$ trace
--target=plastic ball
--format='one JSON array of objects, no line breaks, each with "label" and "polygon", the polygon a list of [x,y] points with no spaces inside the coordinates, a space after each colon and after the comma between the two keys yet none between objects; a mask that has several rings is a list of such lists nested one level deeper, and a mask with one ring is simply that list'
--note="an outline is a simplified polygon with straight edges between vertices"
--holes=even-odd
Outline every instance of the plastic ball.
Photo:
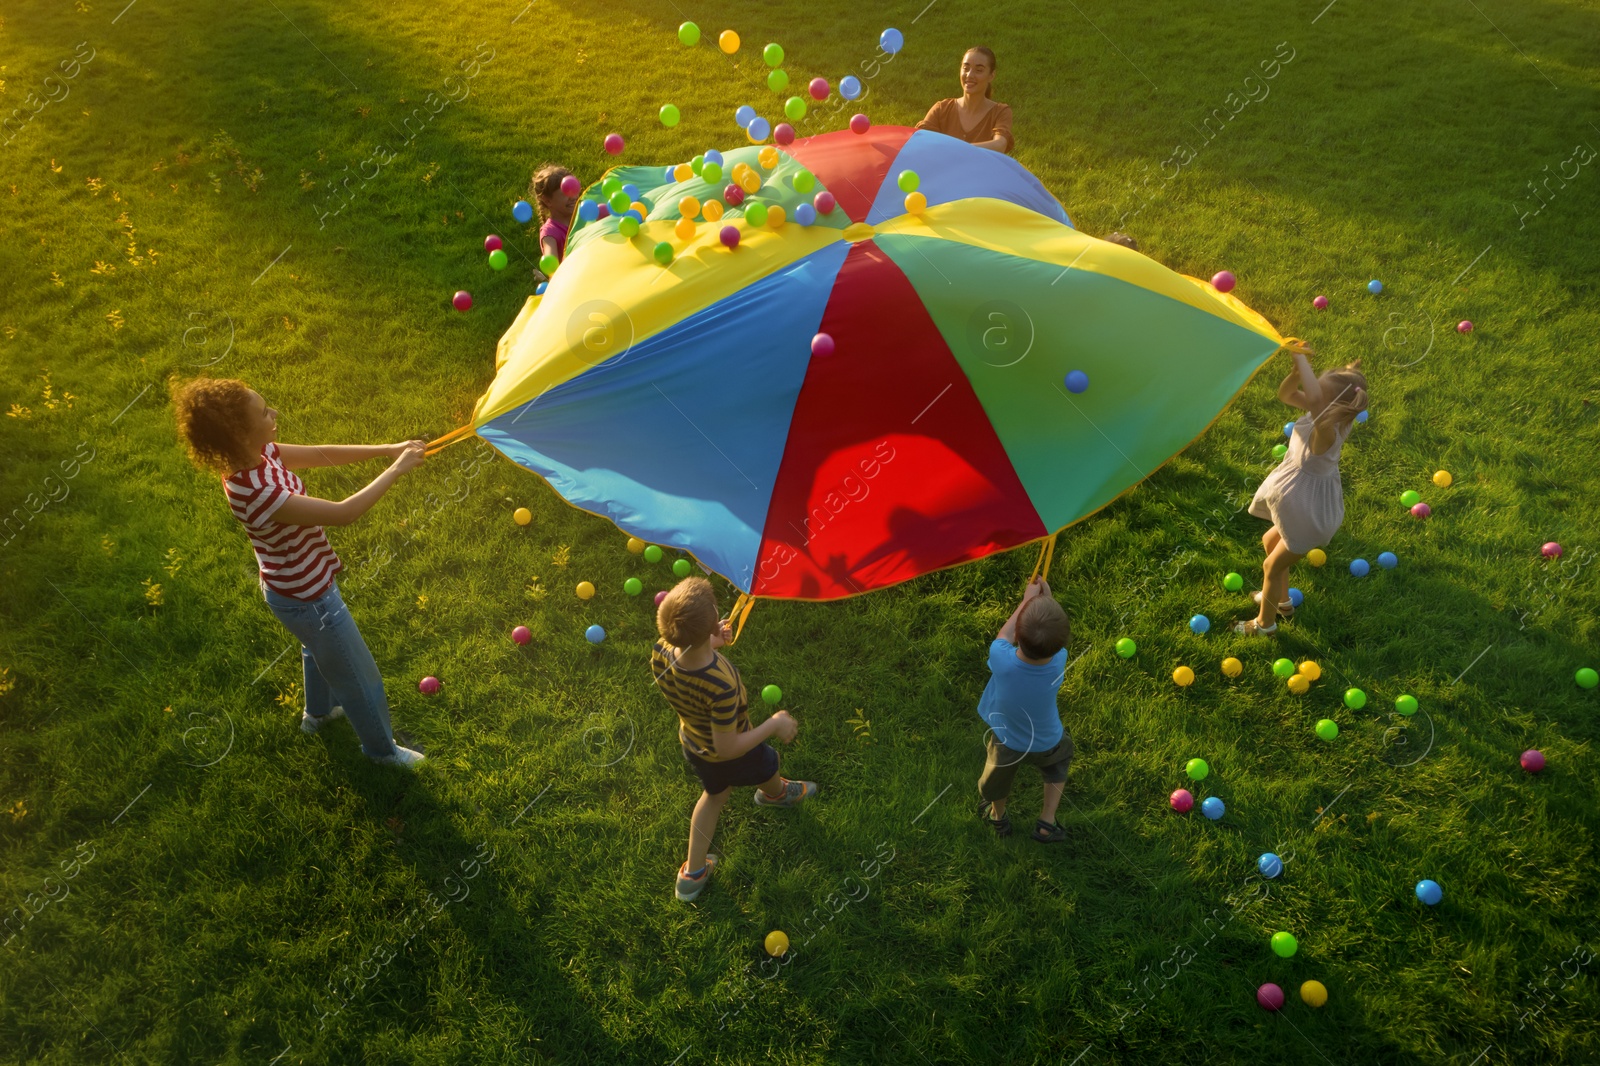
[{"label": "plastic ball", "polygon": [[1458,323],[1456,328],[1458,333],[1465,334],[1471,332],[1474,328],[1474,324],[1469,320],[1463,320]]},{"label": "plastic ball", "polygon": [[901,171],[897,177],[896,182],[900,190],[908,193],[916,191],[920,184],[920,175],[914,170],[907,169]]},{"label": "plastic ball", "polygon": [[1135,642],[1130,638],[1124,637],[1117,640],[1115,644],[1115,649],[1118,655],[1123,658],[1131,658],[1136,654],[1137,646]]},{"label": "plastic ball", "polygon": [[1273,458],[1281,460],[1286,454],[1289,448],[1284,444],[1280,443],[1274,446],[1272,450]]},{"label": "plastic ball", "polygon": [[1312,302],[1315,309],[1322,310],[1327,309],[1329,301],[1326,296],[1319,295],[1314,298]]},{"label": "plastic ball", "polygon": [[1209,618],[1201,614],[1195,614],[1189,621],[1189,627],[1191,631],[1197,634],[1203,634],[1209,631],[1211,624]]},{"label": "plastic ball", "polygon": [[1308,980],[1301,985],[1299,993],[1303,1001],[1309,1006],[1315,1008],[1320,1008],[1327,1002],[1328,996],[1327,990],[1323,984],[1315,980]]},{"label": "plastic ball", "polygon": [[763,942],[764,949],[771,957],[780,957],[789,950],[789,940],[785,932],[774,930],[766,935]]},{"label": "plastic ball", "polygon": [[418,687],[420,692],[427,695],[431,695],[435,694],[440,690],[441,684],[439,680],[435,677],[430,675],[423,678],[419,681]]},{"label": "plastic ball", "polygon": [[488,258],[491,268],[495,270],[503,270],[506,266],[508,261],[508,257],[503,249],[497,248],[490,252]]},{"label": "plastic ball", "polygon": [[1292,676],[1295,672],[1295,666],[1291,659],[1285,658],[1279,658],[1274,663],[1272,667],[1274,675],[1282,679],[1286,679]]},{"label": "plastic ball", "polygon": [[1285,437],[1292,437],[1295,424],[1292,420],[1285,423],[1283,428]]},{"label": "plastic ball", "polygon": [[777,124],[773,131],[773,138],[776,145],[786,146],[794,142],[796,135],[794,128],[788,122]]},{"label": "plastic ball", "polygon": [[465,290],[458,290],[452,298],[452,304],[454,308],[460,312],[464,312],[470,309],[472,305],[472,298],[469,292]]},{"label": "plastic ball", "polygon": [[674,575],[680,578],[688,577],[692,569],[692,565],[688,559],[684,558],[679,558],[672,563],[672,568]]},{"label": "plastic ball", "polygon": [[593,201],[589,200],[584,200],[578,205],[577,213],[580,220],[584,222],[593,222],[597,220],[599,216],[600,205]]},{"label": "plastic ball", "polygon": [[1373,279],[1368,282],[1367,287],[1368,291],[1375,295],[1381,293],[1384,287],[1382,283],[1377,279]]},{"label": "plastic ball", "polygon": [[755,143],[759,143],[767,139],[771,131],[769,122],[765,118],[757,117],[747,128],[748,139]]},{"label": "plastic ball", "polygon": [[744,190],[736,184],[728,184],[723,191],[724,199],[729,207],[737,207],[742,204],[745,196]]},{"label": "plastic ball", "polygon": [[484,242],[485,250],[490,253],[499,250],[503,247],[503,240],[497,235],[491,234],[486,237]]},{"label": "plastic ball", "polygon": [[630,536],[626,543],[626,547],[629,552],[633,554],[641,554],[646,546],[646,544],[642,539]]},{"label": "plastic ball", "polygon": [[829,85],[825,78],[818,77],[813,79],[808,86],[809,93],[813,99],[819,101],[826,100],[830,92]]},{"label": "plastic ball", "polygon": [[681,117],[681,113],[675,105],[665,104],[658,110],[659,118],[663,126],[667,128],[672,128],[679,124]]},{"label": "plastic ball", "polygon": [[903,46],[904,40],[902,33],[898,30],[893,28],[886,28],[880,35],[880,46],[883,51],[892,55],[898,53]]},{"label": "plastic ball", "polygon": [[736,124],[742,129],[746,128],[753,119],[758,115],[754,108],[749,105],[741,105],[736,111],[735,116]]},{"label": "plastic ball", "polygon": [[692,240],[695,234],[697,228],[695,222],[689,218],[681,218],[674,226],[674,234],[681,240],[686,242]]},{"label": "plastic ball", "polygon": [[1221,668],[1224,675],[1231,678],[1239,676],[1242,672],[1242,662],[1238,659],[1234,657],[1229,657],[1222,661]]},{"label": "plastic ball", "polygon": [[1283,865],[1280,857],[1274,853],[1268,852],[1261,855],[1258,860],[1258,870],[1262,876],[1271,879],[1278,877],[1282,873]]},{"label": "plastic ball", "polygon": [[1582,689],[1594,689],[1600,681],[1600,677],[1595,669],[1586,667],[1578,669],[1575,675],[1575,681]]},{"label": "plastic ball", "polygon": [[1069,392],[1076,394],[1081,394],[1086,391],[1089,386],[1089,377],[1083,370],[1072,370],[1065,376],[1064,383]]},{"label": "plastic ball", "polygon": [[527,645],[531,640],[531,632],[528,627],[520,625],[513,629],[511,635],[514,642],[519,645]]},{"label": "plastic ball", "polygon": [[1170,794],[1169,803],[1174,810],[1180,813],[1186,813],[1192,809],[1194,802],[1192,794],[1186,789],[1179,788]]},{"label": "plastic ball", "polygon": [[603,179],[600,187],[602,192],[608,197],[617,192],[622,190],[624,184],[621,178],[612,173]]},{"label": "plastic ball", "polygon": [[868,117],[864,114],[858,113],[849,120],[849,128],[856,134],[865,134],[871,128],[871,123]]},{"label": "plastic ball", "polygon": [[792,96],[784,103],[784,115],[792,121],[798,121],[803,118],[807,110],[807,104],[801,96]]},{"label": "plastic ball", "polygon": [[1426,502],[1421,502],[1411,508],[1411,514],[1415,517],[1422,519],[1428,518],[1431,514],[1431,508]]},{"label": "plastic ball", "polygon": [[1421,500],[1420,493],[1415,490],[1406,490],[1401,495],[1401,501],[1404,506],[1409,507],[1413,506]]},{"label": "plastic ball", "polygon": [[1297,671],[1309,681],[1316,681],[1323,675],[1319,664],[1312,660],[1307,660],[1300,663]]},{"label": "plastic ball", "polygon": [[1420,901],[1429,906],[1437,905],[1442,900],[1442,888],[1438,883],[1430,879],[1424,879],[1417,884],[1415,891],[1417,897]]},{"label": "plastic ball", "polygon": [[1214,289],[1221,293],[1230,292],[1236,285],[1236,278],[1230,271],[1224,270],[1215,274],[1211,280]]},{"label": "plastic ball", "polygon": [[913,192],[904,197],[904,207],[907,214],[919,214],[927,208],[927,198],[922,192]]},{"label": "plastic ball", "polygon": [[1236,592],[1242,590],[1244,582],[1242,575],[1236,572],[1230,572],[1223,578],[1223,586],[1227,591]]},{"label": "plastic ball", "polygon": [[593,583],[586,580],[578,583],[575,590],[577,597],[583,600],[588,600],[594,597],[596,593],[596,588]]},{"label": "plastic ball", "polygon": [[1192,780],[1199,781],[1204,780],[1209,774],[1209,766],[1205,760],[1200,758],[1191,758],[1186,764],[1185,769],[1187,774]]},{"label": "plastic ball", "polygon": [[1563,552],[1562,546],[1557,542],[1551,541],[1544,544],[1541,549],[1541,554],[1547,558],[1558,558],[1562,556]]},{"label": "plastic ball", "polygon": [[630,577],[624,581],[624,590],[627,595],[636,596],[642,592],[642,583],[637,577]]},{"label": "plastic ball", "polygon": [[646,561],[652,563],[658,563],[663,557],[663,551],[658,545],[649,545],[644,550],[642,554]]},{"label": "plastic ball", "polygon": [[532,206],[525,201],[520,200],[514,203],[512,211],[514,219],[520,223],[527,223],[532,220],[534,213]]},{"label": "plastic ball", "polygon": [[1286,931],[1277,931],[1270,937],[1270,944],[1273,952],[1281,958],[1291,958],[1298,952],[1298,942],[1294,935]]},{"label": "plastic ball", "polygon": [[585,636],[588,641],[593,644],[598,644],[604,641],[606,634],[606,630],[597,623],[588,627],[585,632]]},{"label": "plastic ball", "polygon": [[1222,818],[1225,812],[1225,804],[1219,797],[1209,797],[1201,803],[1202,813],[1209,819],[1214,821]]},{"label": "plastic ball", "polygon": [[820,215],[829,215],[836,207],[836,200],[832,193],[825,191],[821,191],[813,199],[813,205]]},{"label": "plastic ball", "polygon": [[1419,707],[1418,699],[1409,694],[1402,694],[1395,699],[1395,710],[1403,716],[1410,716],[1416,713]]},{"label": "plastic ball", "polygon": [[662,590],[655,593],[654,602],[658,608],[667,595],[667,590]]},{"label": "plastic ball", "polygon": [[787,73],[781,69],[775,69],[770,71],[767,79],[767,83],[770,90],[775,93],[784,91],[787,87],[789,81]]},{"label": "plastic ball", "polygon": [[1398,558],[1394,553],[1386,551],[1379,554],[1378,558],[1378,562],[1381,567],[1385,569],[1392,569],[1397,567],[1398,563]]},{"label": "plastic ball", "polygon": [[718,36],[718,46],[725,53],[731,55],[738,51],[740,44],[739,34],[732,30],[724,30]]},{"label": "plastic ball", "polygon": [[554,254],[546,254],[541,257],[539,261],[539,269],[545,274],[550,275],[556,272],[560,265],[560,261]]},{"label": "plastic ball", "polygon": [[670,242],[664,241],[657,243],[653,250],[653,256],[658,263],[664,266],[669,265],[673,261],[674,255],[674,251]]},{"label": "plastic ball", "polygon": [[1358,413],[1354,421],[1359,424],[1363,424],[1368,421],[1370,414],[1369,410],[1364,409]]},{"label": "plastic ball", "polygon": [[782,699],[782,691],[780,687],[774,684],[769,684],[764,686],[761,692],[761,697],[764,702],[770,705],[777,705]]},{"label": "plastic ball", "polygon": [[516,523],[521,526],[525,526],[531,523],[532,519],[531,511],[525,507],[517,507],[513,513],[513,518]]},{"label": "plastic ball", "polygon": [[623,152],[625,145],[624,139],[617,133],[612,133],[607,135],[604,141],[604,148],[607,153],[614,156],[619,155]]},{"label": "plastic ball", "polygon": [[699,42],[701,34],[699,27],[693,22],[687,21],[678,26],[678,38],[684,46],[694,46]]},{"label": "plastic ball", "polygon": [[1351,710],[1360,710],[1366,705],[1367,697],[1363,690],[1353,687],[1346,690],[1343,697],[1345,705]]},{"label": "plastic ball", "polygon": [[840,80],[838,88],[841,96],[846,100],[853,101],[861,95],[861,84],[859,79],[852,75],[847,75]]},{"label": "plastic ball", "polygon": [[1359,558],[1355,558],[1349,565],[1349,572],[1356,577],[1365,577],[1370,571],[1370,565],[1365,559]]},{"label": "plastic ball", "polygon": [[1432,481],[1437,487],[1444,488],[1448,488],[1453,482],[1453,476],[1449,471],[1443,470],[1439,470],[1433,476]]},{"label": "plastic ball", "polygon": [[1299,695],[1303,695],[1310,690],[1310,681],[1298,672],[1287,679],[1286,685],[1288,689],[1292,694]]},{"label": "plastic ball", "polygon": [[638,235],[641,229],[639,221],[631,211],[622,216],[618,224],[618,233],[625,237],[632,238]]},{"label": "plastic ball", "polygon": [[745,169],[735,182],[746,195],[753,194],[761,188],[761,177],[751,169]]},{"label": "plastic ball", "polygon": [[730,225],[722,228],[720,232],[720,238],[722,243],[730,249],[736,248],[739,243],[740,237],[737,227]]},{"label": "plastic ball", "polygon": [[1172,677],[1174,682],[1181,687],[1186,687],[1192,684],[1195,679],[1194,673],[1192,669],[1186,666],[1179,666],[1174,671]]},{"label": "plastic ball", "polygon": [[777,67],[781,65],[785,56],[785,52],[781,45],[774,43],[770,43],[764,47],[762,54],[763,61],[770,67]]},{"label": "plastic ball", "polygon": [[1313,548],[1306,556],[1307,561],[1314,567],[1321,567],[1326,563],[1327,559],[1325,551],[1320,548]]},{"label": "plastic ball", "polygon": [[630,209],[631,203],[626,193],[619,189],[609,195],[607,205],[613,215],[620,215]]},{"label": "plastic ball", "polygon": [[820,357],[826,357],[832,355],[835,350],[835,341],[831,335],[819,332],[812,338],[810,349],[813,356]]},{"label": "plastic ball", "polygon": [[1542,753],[1534,748],[1523,752],[1520,759],[1521,768],[1530,773],[1538,773],[1544,769],[1546,760]]},{"label": "plastic ball", "polygon": [[1330,719],[1321,719],[1316,723],[1315,730],[1317,736],[1324,741],[1331,741],[1337,738],[1339,731],[1337,723]]},{"label": "plastic ball", "polygon": [[1256,996],[1258,1004],[1264,1009],[1275,1012],[1281,1010],[1285,1001],[1285,995],[1281,987],[1274,983],[1268,982],[1259,986]]},{"label": "plastic ball", "polygon": [[762,149],[758,155],[758,161],[763,169],[771,169],[775,167],[780,160],[780,154],[776,148],[772,146],[767,146]]},{"label": "plastic ball", "polygon": [[535,289],[535,295],[543,295],[547,289],[548,285],[548,282],[540,282]]},{"label": "plastic ball", "polygon": [[568,174],[561,180],[560,187],[562,193],[570,197],[576,197],[580,195],[582,191],[582,184],[575,175]]},{"label": "plastic ball", "polygon": [[1288,597],[1289,601],[1294,608],[1299,608],[1304,602],[1304,595],[1302,591],[1296,587],[1291,587],[1288,591]]},{"label": "plastic ball", "polygon": [[766,225],[768,218],[768,208],[766,204],[759,202],[752,202],[745,208],[745,218],[748,224],[754,227],[758,227]]}]

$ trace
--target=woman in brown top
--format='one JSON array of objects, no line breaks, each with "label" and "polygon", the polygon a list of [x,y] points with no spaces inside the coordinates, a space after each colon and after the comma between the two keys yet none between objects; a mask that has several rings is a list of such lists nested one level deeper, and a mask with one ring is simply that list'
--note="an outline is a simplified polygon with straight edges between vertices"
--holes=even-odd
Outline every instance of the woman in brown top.
[{"label": "woman in brown top", "polygon": [[1011,108],[992,99],[992,82],[996,65],[995,54],[988,47],[973,47],[963,55],[960,74],[963,90],[962,97],[942,100],[932,106],[925,117],[915,128],[939,132],[981,147],[1009,153],[1014,146]]}]

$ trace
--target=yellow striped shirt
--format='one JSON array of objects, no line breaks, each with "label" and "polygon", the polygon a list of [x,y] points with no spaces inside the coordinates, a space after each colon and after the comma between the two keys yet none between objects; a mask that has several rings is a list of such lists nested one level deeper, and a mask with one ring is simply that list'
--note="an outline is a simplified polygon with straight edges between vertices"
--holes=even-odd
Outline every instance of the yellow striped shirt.
[{"label": "yellow striped shirt", "polygon": [[674,666],[680,651],[660,640],[652,647],[651,666],[656,683],[678,716],[680,724],[680,738],[686,747],[698,757],[710,761],[727,761],[726,757],[719,759],[712,747],[712,731],[742,733],[750,730],[747,694],[737,668],[719,652],[714,652],[713,663],[699,670],[690,670]]}]

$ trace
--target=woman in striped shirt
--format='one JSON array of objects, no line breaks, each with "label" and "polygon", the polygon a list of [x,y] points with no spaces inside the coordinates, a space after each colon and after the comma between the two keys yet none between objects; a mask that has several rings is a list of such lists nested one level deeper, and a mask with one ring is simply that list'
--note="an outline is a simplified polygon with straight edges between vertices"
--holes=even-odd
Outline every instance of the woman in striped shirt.
[{"label": "woman in striped shirt", "polygon": [[[357,733],[364,753],[381,764],[413,766],[425,756],[394,743],[382,677],[356,625],[344,605],[334,576],[343,568],[324,536],[323,525],[350,525],[372,507],[400,475],[423,464],[425,442],[417,440],[387,445],[281,445],[276,442],[278,412],[244,382],[231,379],[194,379],[173,395],[178,425],[194,463],[221,475],[232,512],[248,531],[258,562],[260,583],[269,608],[301,643],[306,705],[300,727],[309,734],[333,718],[347,716]],[[338,502],[308,496],[294,469],[345,464],[385,456],[392,457],[392,465],[360,491]]]}]

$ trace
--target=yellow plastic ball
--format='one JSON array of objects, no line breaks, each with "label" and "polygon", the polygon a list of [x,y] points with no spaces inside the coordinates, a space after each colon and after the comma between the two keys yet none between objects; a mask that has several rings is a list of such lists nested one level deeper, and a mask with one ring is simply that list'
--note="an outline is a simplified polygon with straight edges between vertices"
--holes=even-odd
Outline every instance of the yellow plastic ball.
[{"label": "yellow plastic ball", "polygon": [[650,207],[641,201],[635,201],[629,206],[634,210],[638,211],[642,218],[649,219]]},{"label": "yellow plastic ball", "polygon": [[705,202],[702,207],[702,212],[704,219],[708,222],[718,222],[722,217],[724,212],[724,208],[721,202],[713,199]]},{"label": "yellow plastic ball", "polygon": [[634,537],[630,537],[627,542],[627,549],[630,553],[639,554],[643,552],[646,546],[645,542],[638,538]]},{"label": "yellow plastic ball", "polygon": [[701,212],[701,203],[695,196],[683,196],[678,203],[680,215],[683,219],[694,220]]},{"label": "yellow plastic ball", "polygon": [[1300,996],[1305,1003],[1314,1008],[1320,1008],[1327,1002],[1328,996],[1327,990],[1323,984],[1315,980],[1308,980],[1301,985]]},{"label": "yellow plastic ball", "polygon": [[525,526],[531,523],[532,517],[531,511],[525,507],[519,507],[514,511],[513,516],[514,520],[518,525]]},{"label": "yellow plastic ball", "polygon": [[738,34],[731,30],[724,30],[718,37],[719,48],[726,54],[732,55],[737,52],[740,46],[740,39]]},{"label": "yellow plastic ball", "polygon": [[736,182],[746,194],[753,194],[761,188],[761,180],[759,175],[752,169],[744,172]]},{"label": "yellow plastic ball", "polygon": [[927,204],[926,196],[920,192],[912,192],[905,197],[904,204],[906,212],[912,214],[919,214],[926,208]]},{"label": "yellow plastic ball", "polygon": [[1239,676],[1242,672],[1242,665],[1241,661],[1233,657],[1229,657],[1222,661],[1221,668],[1224,675],[1231,678]]},{"label": "yellow plastic ball", "polygon": [[595,586],[590,581],[581,581],[576,587],[576,594],[580,599],[587,600],[592,598],[596,592]]},{"label": "yellow plastic ball", "polygon": [[771,169],[778,165],[779,159],[779,153],[776,147],[768,146],[762,149],[758,156],[758,160],[764,169]]},{"label": "yellow plastic ball", "polygon": [[1322,672],[1319,665],[1315,661],[1307,660],[1300,664],[1299,669],[1299,673],[1305,677],[1308,681],[1315,681],[1320,678]]},{"label": "yellow plastic ball", "polygon": [[1302,674],[1297,673],[1289,678],[1287,682],[1287,686],[1290,692],[1297,695],[1303,695],[1310,689],[1310,681]]},{"label": "yellow plastic ball", "polygon": [[789,950],[789,940],[786,934],[778,929],[768,933],[764,940],[764,948],[771,957],[779,957]]},{"label": "yellow plastic ball", "polygon": [[1327,559],[1326,553],[1321,548],[1313,548],[1306,556],[1307,561],[1314,567],[1321,567],[1326,563]]},{"label": "yellow plastic ball", "polygon": [[679,182],[683,182],[688,181],[694,177],[694,172],[692,166],[687,163],[680,163],[674,168],[673,173],[674,179]]},{"label": "yellow plastic ball", "polygon": [[691,218],[683,218],[677,222],[674,232],[679,239],[686,242],[692,240],[696,231],[696,224]]},{"label": "yellow plastic ball", "polygon": [[1441,488],[1447,488],[1453,483],[1453,477],[1448,471],[1442,470],[1438,470],[1434,475],[1432,480],[1435,485]]},{"label": "yellow plastic ball", "polygon": [[1195,675],[1192,669],[1186,666],[1179,666],[1173,673],[1172,677],[1175,683],[1180,686],[1186,687],[1192,684],[1195,679]]},{"label": "yellow plastic ball", "polygon": [[784,208],[780,205],[773,204],[769,207],[768,211],[767,222],[768,226],[774,229],[781,228],[786,221],[786,214]]}]

